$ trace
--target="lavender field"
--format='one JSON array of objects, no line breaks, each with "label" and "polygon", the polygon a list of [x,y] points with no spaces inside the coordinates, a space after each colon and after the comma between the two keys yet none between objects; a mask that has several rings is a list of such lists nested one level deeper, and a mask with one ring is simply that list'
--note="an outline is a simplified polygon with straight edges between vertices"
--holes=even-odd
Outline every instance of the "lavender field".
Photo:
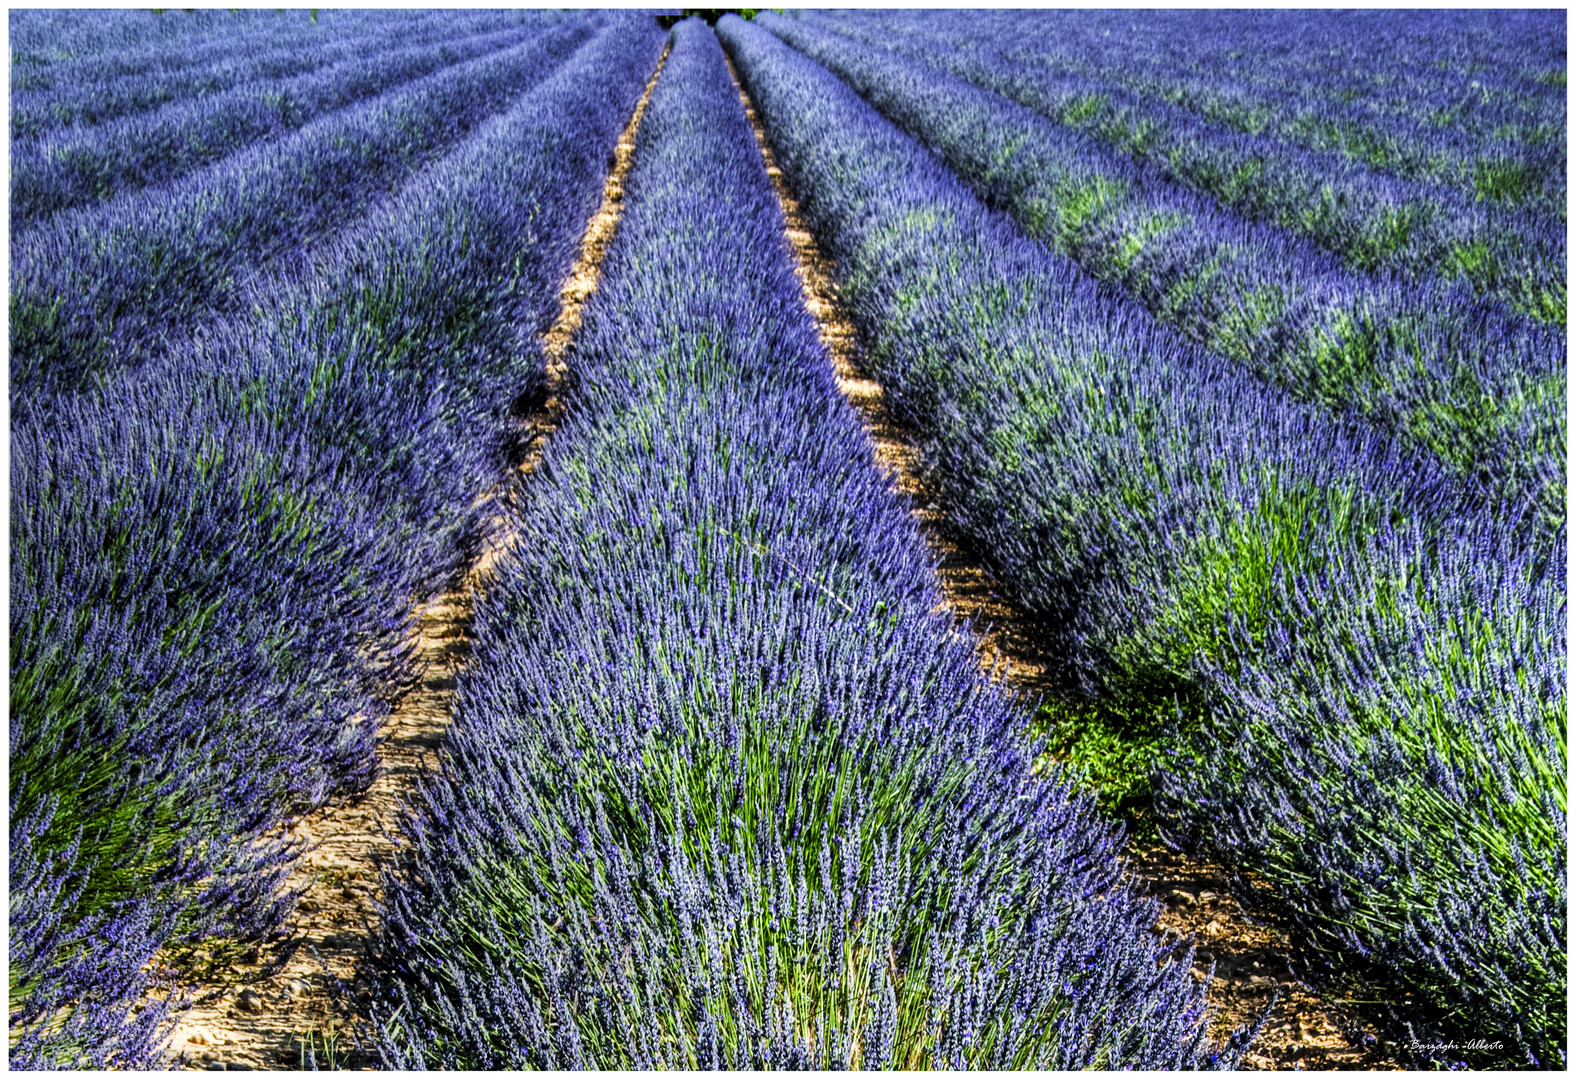
[{"label": "lavender field", "polygon": [[[1566,63],[1561,11],[801,11],[680,19],[641,11],[11,11],[10,1067],[1229,1069],[1296,1059],[1262,1052],[1285,1017],[1341,1008],[1346,1065],[1564,1069],[1566,1061]],[[1288,984],[1228,1017],[1210,950],[1158,923],[1169,904],[1136,852],[1157,847],[1220,869],[1246,919],[1284,925],[1298,957]],[[983,646],[942,560],[968,558],[1044,668],[1032,684]],[[835,319],[907,457],[894,466],[832,353]],[[418,699],[437,733],[412,751],[401,731]],[[813,299],[804,251],[818,251],[836,295]],[[419,643],[447,641],[441,671]]]}]

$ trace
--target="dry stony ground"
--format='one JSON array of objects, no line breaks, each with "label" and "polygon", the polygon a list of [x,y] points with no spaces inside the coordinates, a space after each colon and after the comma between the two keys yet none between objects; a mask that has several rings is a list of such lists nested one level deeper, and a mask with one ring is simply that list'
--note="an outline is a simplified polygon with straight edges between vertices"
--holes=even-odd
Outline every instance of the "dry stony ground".
[{"label": "dry stony ground", "polygon": [[[402,696],[386,724],[380,777],[367,793],[332,803],[292,824],[290,833],[311,847],[288,886],[302,893],[296,913],[279,940],[257,948],[214,942],[165,954],[159,962],[198,985],[193,1005],[182,1015],[170,1043],[171,1066],[200,1069],[371,1068],[376,1058],[354,1043],[355,1020],[368,990],[362,971],[377,930],[378,864],[393,853],[398,812],[424,767],[432,767],[447,724],[457,669],[466,662],[472,596],[486,584],[488,568],[506,543],[497,518],[481,558],[455,590],[422,608],[416,626],[423,677]],[[1310,993],[1295,973],[1304,961],[1288,925],[1260,913],[1248,914],[1234,897],[1224,869],[1155,846],[1132,844],[1128,852],[1130,872],[1167,905],[1158,922],[1163,934],[1197,941],[1197,977],[1214,964],[1212,1032],[1218,1037],[1257,1018],[1277,991],[1280,1002],[1245,1063],[1258,1068],[1398,1068],[1400,1063],[1384,1051],[1375,1022],[1355,1007]],[[855,332],[838,306],[828,260],[816,245],[771,155],[758,117],[742,89],[740,93],[785,213],[807,301],[835,363],[839,388],[856,408],[895,487],[904,492],[933,551],[950,610],[978,634],[981,663],[1015,692],[1033,696],[1044,689],[1047,667],[1035,628],[1002,595],[969,544],[949,526],[944,507],[921,478],[914,438],[887,415],[881,387],[858,371]],[[549,398],[527,418],[527,451],[520,472],[533,472],[542,444],[561,418],[564,356],[619,216],[636,128],[661,69],[660,64],[616,150],[601,209],[588,227],[579,262],[562,292],[562,313],[547,340]]]}]

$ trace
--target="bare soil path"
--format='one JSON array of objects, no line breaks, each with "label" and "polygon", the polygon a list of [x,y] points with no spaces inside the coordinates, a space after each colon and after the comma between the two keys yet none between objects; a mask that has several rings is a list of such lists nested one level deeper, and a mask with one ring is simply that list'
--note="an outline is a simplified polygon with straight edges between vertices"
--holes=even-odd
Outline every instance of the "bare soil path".
[{"label": "bare soil path", "polygon": [[[1305,962],[1289,923],[1256,911],[1249,915],[1233,897],[1227,873],[1221,866],[1180,855],[1158,844],[1128,844],[1128,871],[1145,884],[1148,894],[1167,901],[1157,929],[1172,937],[1193,937],[1197,943],[1195,975],[1202,980],[1213,962],[1216,974],[1207,996],[1215,1011],[1210,1032],[1216,1039],[1256,1019],[1276,992],[1281,996],[1269,1023],[1245,1058],[1249,1068],[1402,1069],[1402,1063],[1384,1051],[1374,1021],[1349,1005],[1314,994],[1296,975]],[[906,496],[935,557],[947,607],[976,634],[981,665],[1013,692],[1034,700],[1050,690],[1045,637],[1026,613],[1012,604],[967,539],[950,523],[943,499],[923,478],[916,434],[896,422],[886,408],[882,387],[859,369],[857,335],[837,296],[832,262],[819,247],[774,158],[759,117],[729,58],[728,65],[783,209],[807,305],[816,320],[833,363],[840,390],[858,412],[892,485]]]},{"label": "bare soil path", "polygon": [[[495,498],[517,478],[511,475],[477,502],[488,518],[480,554],[454,590],[423,605],[415,619],[416,663],[422,675],[391,712],[382,730],[379,777],[366,792],[329,803],[294,823],[287,834],[303,840],[309,849],[286,884],[302,895],[283,938],[263,949],[222,942],[170,952],[160,960],[195,985],[194,1004],[179,1018],[170,1042],[170,1066],[215,1070],[251,1069],[372,1068],[376,1058],[352,1042],[357,1010],[366,1000],[365,966],[378,930],[379,864],[393,853],[400,804],[411,795],[423,768],[433,766],[449,722],[457,674],[468,658],[471,608],[509,537]],[[575,267],[560,291],[560,314],[543,341],[547,363],[547,395],[521,418],[523,451],[518,473],[534,473],[545,443],[562,418],[565,356],[585,304],[600,279],[600,267],[622,212],[624,180],[631,164],[639,122],[667,59],[666,49],[617,145],[599,209],[588,224]]]}]

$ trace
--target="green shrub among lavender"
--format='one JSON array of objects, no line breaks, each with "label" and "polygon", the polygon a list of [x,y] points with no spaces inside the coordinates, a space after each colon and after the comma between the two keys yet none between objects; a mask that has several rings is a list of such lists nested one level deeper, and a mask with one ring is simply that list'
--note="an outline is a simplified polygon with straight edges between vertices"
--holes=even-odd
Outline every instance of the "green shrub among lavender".
[{"label": "green shrub among lavender", "polygon": [[445,764],[405,823],[411,851],[385,880],[381,1052],[393,1067],[1174,1067],[1235,1064],[1247,1034],[1228,1047],[1205,1046],[1202,990],[1188,975],[1189,951],[1164,948],[1152,932],[1156,908],[1119,882],[1118,835],[1054,774],[1036,778],[1021,715],[981,678],[969,642],[941,615],[927,551],[838,393],[790,267],[782,218],[712,32],[685,22],[642,122],[621,220],[572,361],[571,409],[514,509],[520,534],[476,609],[474,658],[462,674]]},{"label": "green shrub among lavender", "polygon": [[[1296,403],[1228,362],[1201,353],[986,210],[942,167],[832,76],[763,30],[729,19],[718,25],[762,114],[784,172],[839,266],[840,283],[867,344],[866,356],[899,412],[919,429],[926,462],[954,513],[1016,595],[1063,644],[1080,702],[1155,756],[1170,822],[1247,866],[1275,874],[1275,893],[1325,942],[1422,1001],[1405,1018],[1434,1042],[1494,1032],[1506,1045],[1487,1059],[1553,1065],[1563,1057],[1565,820],[1554,782],[1565,773],[1562,559],[1521,545],[1515,506],[1496,517],[1457,513],[1462,493],[1448,473],[1372,434],[1354,434],[1320,408]],[[1193,787],[1187,771],[1234,779],[1232,815],[1222,815],[1208,785]],[[1416,778],[1444,771],[1425,807]]]}]

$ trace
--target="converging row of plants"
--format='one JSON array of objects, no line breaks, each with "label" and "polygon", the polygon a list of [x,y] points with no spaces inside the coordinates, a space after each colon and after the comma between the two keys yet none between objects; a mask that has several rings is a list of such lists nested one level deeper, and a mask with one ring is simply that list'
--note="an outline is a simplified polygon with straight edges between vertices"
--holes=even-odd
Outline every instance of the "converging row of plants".
[{"label": "converging row of plants", "polygon": [[[68,207],[98,201],[169,180],[230,155],[248,144],[297,129],[312,119],[466,60],[477,58],[540,35],[541,26],[516,24],[456,39],[453,26],[440,24],[425,31],[403,24],[379,33],[337,42],[320,52],[327,64],[296,77],[249,81],[228,92],[210,92],[178,104],[161,100],[159,109],[109,122],[57,127],[13,146],[11,202],[13,228]],[[124,92],[134,102],[146,100],[134,92],[145,84],[164,85],[163,77],[136,77]],[[39,103],[58,116],[59,102]],[[440,38],[434,44],[423,44],[421,38]]]},{"label": "converging row of plants", "polygon": [[[379,728],[414,679],[413,612],[462,576],[500,514],[508,545],[477,596],[443,751],[402,805],[399,853],[384,867],[356,1036],[392,1068],[1237,1068],[1266,1019],[1214,1037],[1208,987],[1120,857],[1131,829],[1225,864],[1304,931],[1316,987],[1364,985],[1387,1004],[1399,1054],[1414,1065],[1563,1067],[1567,984],[1564,29],[1548,13],[816,12],[678,23],[615,12],[12,12],[10,1066],[162,1068],[191,980],[175,954],[287,937],[295,818],[365,791],[379,773]],[[1054,657],[1049,700],[1022,703],[980,671],[975,641],[946,608],[931,552],[839,388],[797,277],[785,219],[739,93],[744,92],[833,272],[868,371],[919,448],[923,481]],[[548,380],[544,344],[625,130],[639,117],[617,223],[559,377]],[[552,390],[565,412],[526,476],[520,411]]]},{"label": "converging row of plants", "polygon": [[[1544,11],[1501,11],[1490,17],[1450,10],[1418,11],[1402,20],[1380,10],[1332,16],[1310,11],[1264,16],[1158,10],[1139,20],[1118,9],[1071,21],[987,14],[972,22],[973,31],[1007,47],[1007,55],[1042,74],[1072,73],[1115,84],[1146,98],[1158,99],[1218,126],[1315,151],[1328,151],[1402,180],[1437,179],[1478,200],[1564,217],[1565,190],[1564,46],[1557,21]],[[936,25],[911,22],[890,27],[897,34],[924,32]]]},{"label": "converging row of plants", "polygon": [[[332,86],[309,78],[297,85],[292,77],[313,75],[374,50],[416,46],[504,30],[522,21],[515,12],[479,12],[462,23],[446,12],[390,11],[340,12],[331,35],[315,24],[289,20],[270,31],[243,39],[221,37],[201,47],[182,45],[163,56],[144,50],[83,56],[68,79],[52,78],[39,87],[18,62],[17,41],[13,35],[12,136],[17,151],[44,135],[89,139],[95,127],[179,102],[196,109],[203,98],[213,98],[221,110],[232,106],[247,90],[255,90],[260,101],[296,85],[310,88],[307,93],[334,93]],[[67,65],[59,64],[41,70],[52,73]]]},{"label": "converging row of plants", "polygon": [[[866,361],[920,435],[928,470],[1000,577],[1064,648],[1071,705],[1053,709],[1052,745],[1101,773],[1108,792],[1150,796],[1167,829],[1271,880],[1277,896],[1328,949],[1376,968],[1395,985],[1420,990],[1445,1024],[1511,1033],[1529,1061],[1555,1063],[1563,1046],[1565,856],[1563,559],[1543,555],[1502,518],[1464,512],[1451,475],[1373,432],[1361,433],[1196,347],[984,207],[956,176],[820,65],[756,25],[720,23],[789,182],[838,266],[843,295],[867,342]],[[787,20],[763,15],[761,25],[794,37]]]},{"label": "converging row of plants", "polygon": [[1236,1054],[1202,1046],[1203,990],[1152,933],[1156,906],[1117,883],[1119,834],[1056,776],[1034,777],[1025,716],[982,679],[970,645],[941,614],[924,543],[838,390],[794,276],[781,213],[714,34],[696,20],[675,27],[673,49],[641,123],[624,212],[570,361],[569,412],[517,503],[518,540],[476,613],[475,658],[462,677],[445,772],[426,787],[409,863],[386,881],[391,911],[384,952],[400,957],[384,1016],[384,1055],[397,1067],[529,1068],[1165,1067],[1234,1063]]},{"label": "converging row of plants", "polygon": [[[1030,42],[1022,41],[1022,28],[993,34],[970,22],[948,33],[945,22],[910,23],[920,29],[918,58],[941,65],[980,87],[1000,93],[1056,122],[1078,129],[1105,146],[1248,217],[1263,220],[1303,236],[1363,271],[1389,271],[1405,281],[1461,279],[1479,292],[1502,299],[1532,317],[1563,326],[1566,294],[1563,163],[1550,183],[1545,213],[1529,210],[1504,194],[1523,159],[1481,164],[1503,178],[1468,193],[1436,182],[1404,179],[1388,169],[1335,153],[1316,152],[1270,136],[1247,134],[1202,121],[1163,100],[1139,96],[1109,82],[1077,74],[1048,71],[1034,57],[1034,21],[1026,20]],[[1539,87],[1536,95],[1555,108],[1564,101],[1562,88]],[[964,39],[975,48],[957,48]],[[1557,23],[1546,30],[1557,37]]]},{"label": "converging row of plants", "polygon": [[[279,11],[231,9],[186,11],[190,18],[150,18],[147,10],[103,10],[94,19],[47,9],[20,9],[9,22],[12,94],[63,89],[81,78],[106,79],[161,71],[183,75],[203,70],[240,52],[321,38],[315,20],[304,21]],[[332,36],[353,33],[354,14],[334,19]]]},{"label": "converging row of plants", "polygon": [[[1548,537],[1563,523],[1565,511],[1565,333],[1470,292],[1432,280],[1412,282],[1353,269],[1295,232],[1239,215],[1209,193],[1198,194],[1145,163],[1115,152],[1077,126],[1057,124],[1011,100],[896,53],[821,29],[821,20],[767,20],[794,47],[826,65],[898,125],[938,155],[984,199],[1096,277],[1119,286],[1189,338],[1250,367],[1297,395],[1361,417],[1431,452],[1470,481],[1468,496],[1490,508],[1508,502],[1514,514],[1530,501],[1539,513],[1529,526]],[[922,56],[958,55],[970,29],[964,22]],[[1297,189],[1277,191],[1283,205],[1305,204]],[[998,82],[1015,78],[1017,69],[1005,64],[996,71]]]},{"label": "converging row of plants", "polygon": [[402,675],[411,610],[467,563],[477,497],[503,472],[511,452],[510,400],[542,379],[540,336],[556,315],[557,296],[606,175],[606,161],[656,59],[664,37],[649,19],[577,14],[537,35],[552,44],[567,30],[582,41],[513,95],[433,167],[405,175],[397,195],[314,252],[248,282],[236,312],[172,352],[91,392],[63,396],[12,423],[11,626],[11,1065],[153,1067],[163,1062],[167,1009],[152,998],[152,961],[166,943],[214,935],[256,940],[276,930],[291,907],[278,888],[296,852],[270,839],[285,818],[367,785],[376,773],[376,728]]},{"label": "converging row of plants", "polygon": [[13,417],[43,406],[61,393],[87,387],[120,369],[139,366],[207,320],[243,312],[248,280],[258,271],[334,234],[392,193],[414,171],[455,149],[472,129],[557,69],[588,37],[587,18],[549,25],[514,46],[431,73],[347,109],[337,110],[277,141],[255,138],[215,163],[153,190],[59,213],[12,236],[11,395]]}]

